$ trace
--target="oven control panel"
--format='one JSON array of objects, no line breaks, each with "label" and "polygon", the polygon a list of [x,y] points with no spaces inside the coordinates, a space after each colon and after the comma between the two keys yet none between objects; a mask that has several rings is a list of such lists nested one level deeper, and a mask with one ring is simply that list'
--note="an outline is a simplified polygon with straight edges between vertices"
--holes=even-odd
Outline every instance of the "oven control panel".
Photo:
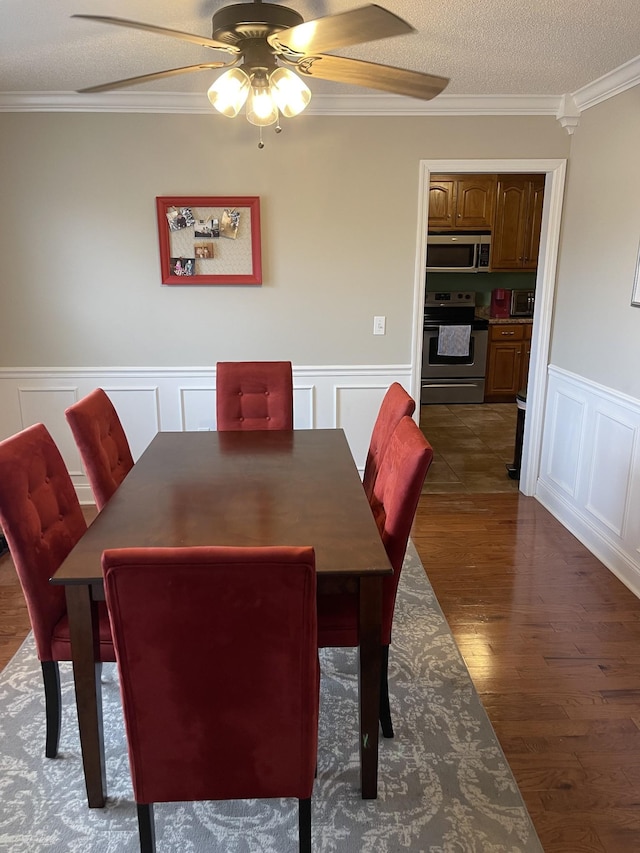
[{"label": "oven control panel", "polygon": [[451,307],[456,305],[475,306],[476,302],[476,295],[474,290],[452,290],[451,292],[445,291],[430,290],[425,293],[424,305],[435,306],[446,308]]},{"label": "oven control panel", "polygon": [[425,297],[425,306],[442,306],[444,307],[458,305],[468,305],[475,306],[476,293],[468,291],[454,291],[452,292],[426,292]]}]

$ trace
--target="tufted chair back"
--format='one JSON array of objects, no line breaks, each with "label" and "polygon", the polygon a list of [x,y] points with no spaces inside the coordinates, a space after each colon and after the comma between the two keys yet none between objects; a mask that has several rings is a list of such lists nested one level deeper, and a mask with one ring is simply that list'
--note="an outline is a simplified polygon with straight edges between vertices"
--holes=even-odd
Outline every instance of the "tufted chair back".
[{"label": "tufted chair back", "polygon": [[382,401],[372,433],[364,470],[363,485],[369,501],[371,499],[376,478],[390,439],[401,418],[413,415],[416,405],[413,399],[399,383],[394,382],[388,389]]},{"label": "tufted chair back", "polygon": [[386,551],[394,571],[393,575],[383,578],[383,624],[382,629],[383,643],[390,643],[391,629],[397,589],[409,537],[425,478],[433,458],[433,449],[412,418],[407,415],[400,420],[389,441],[375,482],[371,503],[372,511]]},{"label": "tufted chair back", "polygon": [[65,415],[79,450],[93,493],[97,508],[101,510],[133,467],[133,460],[127,438],[117,413],[107,394],[100,387],[96,389],[66,410]]},{"label": "tufted chair back", "polygon": [[66,612],[65,595],[62,587],[50,585],[49,580],[83,534],[87,526],[68,472],[57,447],[44,425],[37,424],[0,443],[0,519],[25,596],[38,654],[40,660],[52,660],[55,656],[52,649],[54,628]]},{"label": "tufted chair back", "polygon": [[282,362],[218,362],[216,369],[216,397],[217,429],[221,431],[234,430],[293,430],[293,386],[291,361]]},{"label": "tufted chair back", "polygon": [[138,809],[141,849],[146,853],[154,850],[152,804],[158,802],[291,797],[300,799],[300,850],[310,850],[310,804],[317,758],[319,671],[317,647],[315,554],[311,547],[253,547],[200,546],[179,548],[134,548],[107,550],[103,555],[106,597],[114,631],[134,794]]},{"label": "tufted chair back", "polygon": [[[433,458],[433,449],[411,416],[404,416],[397,425],[390,438],[378,471],[370,501],[371,508],[381,537],[393,569],[393,575],[383,577],[382,625],[381,638],[383,649],[380,716],[384,737],[394,737],[390,712],[388,686],[388,658],[397,589],[409,537],[425,478]],[[359,642],[358,613],[358,595],[350,592],[336,592],[321,578],[318,583],[318,647],[357,646]]]},{"label": "tufted chair back", "polygon": [[[52,758],[57,755],[61,723],[61,695],[58,661],[71,661],[71,647],[64,589],[48,582],[85,532],[87,526],[74,488],[58,448],[44,425],[38,424],[0,442],[0,520],[21,584],[26,601],[44,681],[46,716],[46,756]],[[115,661],[107,610],[103,602],[98,602],[99,656],[101,661]]]}]

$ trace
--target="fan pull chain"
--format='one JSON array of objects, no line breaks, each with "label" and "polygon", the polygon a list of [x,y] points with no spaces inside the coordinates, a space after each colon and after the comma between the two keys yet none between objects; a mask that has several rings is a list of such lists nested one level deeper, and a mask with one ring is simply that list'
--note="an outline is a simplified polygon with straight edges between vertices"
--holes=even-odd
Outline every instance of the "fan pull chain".
[{"label": "fan pull chain", "polygon": [[[262,135],[262,126],[259,126],[259,136],[258,149],[263,149],[265,146]],[[274,129],[277,134],[282,133],[282,127],[280,127],[279,118]]]}]

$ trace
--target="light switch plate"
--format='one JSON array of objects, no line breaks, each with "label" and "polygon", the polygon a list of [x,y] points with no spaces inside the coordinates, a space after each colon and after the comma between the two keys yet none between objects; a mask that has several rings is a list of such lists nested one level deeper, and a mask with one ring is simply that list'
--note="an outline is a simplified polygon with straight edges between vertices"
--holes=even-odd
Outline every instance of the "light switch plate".
[{"label": "light switch plate", "polygon": [[386,316],[374,316],[373,325],[373,335],[384,335],[386,330]]}]

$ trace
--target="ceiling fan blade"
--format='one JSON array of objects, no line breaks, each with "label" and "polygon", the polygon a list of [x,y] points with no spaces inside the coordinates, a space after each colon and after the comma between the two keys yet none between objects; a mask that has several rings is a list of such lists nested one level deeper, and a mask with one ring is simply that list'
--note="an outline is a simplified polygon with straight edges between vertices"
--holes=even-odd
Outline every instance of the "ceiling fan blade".
[{"label": "ceiling fan blade", "polygon": [[356,9],[312,20],[272,34],[266,39],[272,47],[285,53],[304,54],[315,54],[351,45],[364,43],[383,38],[415,32],[414,28],[404,20],[378,5],[371,4]]},{"label": "ceiling fan blade", "polygon": [[382,90],[425,100],[429,100],[442,92],[450,82],[448,78],[358,60],[322,55],[302,59],[295,67],[299,73],[310,77]]},{"label": "ceiling fan blade", "polygon": [[218,69],[235,63],[230,63],[217,62],[213,63],[206,63],[166,70],[124,79],[77,90],[80,93],[93,93],[102,92],[134,85],[181,74],[204,70]]},{"label": "ceiling fan blade", "polygon": [[116,17],[79,14],[75,14],[70,17],[78,18],[156,33],[157,34],[166,35],[193,43],[201,46],[225,51],[233,53],[239,53],[239,49],[235,46],[208,38],[180,31]]}]

